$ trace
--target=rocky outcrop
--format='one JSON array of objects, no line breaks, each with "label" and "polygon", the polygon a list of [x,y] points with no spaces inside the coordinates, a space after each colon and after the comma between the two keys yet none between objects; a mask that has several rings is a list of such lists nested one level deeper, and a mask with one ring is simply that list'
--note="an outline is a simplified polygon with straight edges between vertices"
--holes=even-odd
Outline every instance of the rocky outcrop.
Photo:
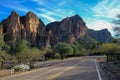
[{"label": "rocky outcrop", "polygon": [[41,39],[44,38],[42,37],[46,35],[44,35],[45,33],[45,28],[44,23],[36,16],[38,15],[36,15],[32,12],[28,12],[26,16],[22,16],[21,19],[21,21],[24,26],[26,34],[26,39],[31,42],[31,44],[36,46],[37,45],[37,41],[40,45],[41,42],[38,41],[41,41]]},{"label": "rocky outcrop", "polygon": [[88,32],[87,32],[89,36],[90,36],[98,41],[103,42],[110,42],[112,39],[111,33],[107,30],[109,29],[104,29],[97,31],[89,29],[88,28]]},{"label": "rocky outcrop", "polygon": [[24,28],[25,27],[21,24],[19,15],[15,12],[10,13],[12,14],[5,20],[1,22],[3,23],[1,23],[3,26],[3,33],[5,33],[4,40],[6,41],[15,40],[13,41],[19,40],[23,39],[22,38],[21,34],[25,35]]},{"label": "rocky outcrop", "polygon": [[51,35],[52,35],[50,38],[50,44],[53,45],[54,45],[59,42],[73,43],[76,39],[83,37],[84,37],[87,31],[87,29],[86,25],[79,15],[75,15],[71,17],[68,17],[59,22],[55,22],[51,23],[46,26],[48,34],[50,30],[51,31]]}]

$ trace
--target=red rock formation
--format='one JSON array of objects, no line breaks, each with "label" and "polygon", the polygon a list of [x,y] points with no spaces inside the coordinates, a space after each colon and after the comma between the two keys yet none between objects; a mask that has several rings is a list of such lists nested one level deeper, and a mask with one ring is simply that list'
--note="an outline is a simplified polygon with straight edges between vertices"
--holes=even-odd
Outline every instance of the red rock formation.
[{"label": "red rock formation", "polygon": [[19,15],[15,12],[12,12],[10,16],[5,20],[4,20],[2,24],[4,29],[3,30],[4,34],[5,32],[5,41],[9,41],[12,40],[16,41],[17,40],[21,40],[22,38],[21,34],[25,35],[24,31],[23,33],[24,28],[25,27],[21,24]]},{"label": "red rock formation", "polygon": [[[46,31],[44,30],[46,30],[44,24],[34,13],[30,12],[27,13],[26,16],[19,17],[19,16],[16,12],[12,12],[10,16],[5,20],[2,21],[1,25],[3,25],[3,32],[4,34],[5,32],[4,40],[7,41],[13,40],[14,41],[25,39],[29,41],[32,45],[37,46],[35,45],[40,46],[42,46],[43,45],[43,41],[44,41],[44,47],[45,45],[45,40],[42,39],[44,39],[46,35]],[[0,26],[0,33],[2,33],[1,31],[2,29]]]},{"label": "red rock formation", "polygon": [[[32,12],[28,12],[26,16],[21,17],[21,22],[23,23],[26,33],[26,39],[32,43],[34,45],[36,45],[36,41],[37,33],[42,33],[43,30],[43,33],[45,29],[43,28],[45,28],[43,22],[36,16],[38,15],[36,15]],[[39,30],[40,27],[42,30]]]}]

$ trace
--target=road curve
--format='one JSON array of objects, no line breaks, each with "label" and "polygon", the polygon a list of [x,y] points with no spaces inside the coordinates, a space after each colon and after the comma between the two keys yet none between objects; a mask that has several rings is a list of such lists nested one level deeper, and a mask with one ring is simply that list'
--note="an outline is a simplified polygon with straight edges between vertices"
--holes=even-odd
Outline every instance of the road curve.
[{"label": "road curve", "polygon": [[96,59],[100,57],[81,57],[79,58],[73,58],[68,60],[64,60],[62,61],[58,64],[52,66],[41,68],[35,70],[22,73],[9,76],[1,78],[0,79],[1,80],[102,80],[101,76],[100,75],[99,68],[97,66]]}]

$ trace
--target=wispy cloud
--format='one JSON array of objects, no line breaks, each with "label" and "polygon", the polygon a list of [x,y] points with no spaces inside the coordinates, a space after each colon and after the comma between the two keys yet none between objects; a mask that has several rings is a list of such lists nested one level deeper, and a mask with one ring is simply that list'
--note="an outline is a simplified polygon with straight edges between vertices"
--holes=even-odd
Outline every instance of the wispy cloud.
[{"label": "wispy cloud", "polygon": [[56,19],[44,14],[38,14],[40,13],[36,14],[41,17],[43,17],[51,21],[52,22],[56,21]]},{"label": "wispy cloud", "polygon": [[[44,16],[42,14],[42,17],[45,17],[47,19],[49,19],[49,21],[52,20],[50,21],[59,20],[65,18],[66,16],[70,16],[74,14],[74,11],[69,9],[65,10],[67,9],[62,7],[63,5],[65,8],[66,2],[67,1],[55,0],[57,1],[52,0],[47,1],[43,0],[31,0],[37,4],[39,5],[36,7],[36,8],[39,14],[40,13],[44,14]],[[52,5],[48,3],[52,3],[54,1],[54,5],[52,4]],[[47,16],[47,18],[46,17]]]},{"label": "wispy cloud", "polygon": [[93,9],[94,15],[94,16],[101,17],[113,18],[118,14],[120,13],[120,9],[119,0],[103,0],[103,1],[97,4],[96,5]]}]

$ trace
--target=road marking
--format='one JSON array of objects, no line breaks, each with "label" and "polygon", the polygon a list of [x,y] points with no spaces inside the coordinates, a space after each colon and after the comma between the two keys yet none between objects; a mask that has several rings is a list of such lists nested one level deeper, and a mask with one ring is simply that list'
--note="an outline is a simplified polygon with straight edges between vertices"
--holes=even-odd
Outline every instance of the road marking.
[{"label": "road marking", "polygon": [[99,80],[102,80],[99,69],[98,68],[97,62],[95,58],[95,61],[96,69],[97,71]]},{"label": "road marking", "polygon": [[76,65],[66,68],[65,70],[53,75],[54,76],[51,76],[45,80],[52,80],[58,77],[68,71],[72,69],[76,66],[80,64],[76,64]]}]

